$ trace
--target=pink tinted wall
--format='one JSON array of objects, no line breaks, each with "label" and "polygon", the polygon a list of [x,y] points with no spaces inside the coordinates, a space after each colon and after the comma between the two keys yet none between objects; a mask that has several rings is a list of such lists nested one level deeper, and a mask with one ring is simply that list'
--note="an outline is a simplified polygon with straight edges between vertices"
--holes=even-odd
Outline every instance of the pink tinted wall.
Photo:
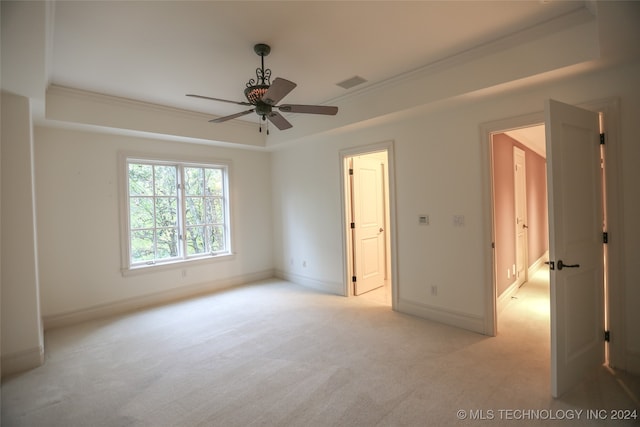
[{"label": "pink tinted wall", "polygon": [[527,174],[526,173],[527,185],[527,217],[529,229],[528,241],[529,265],[535,263],[539,258],[543,256],[548,249],[548,216],[546,176],[546,160],[541,156],[519,144],[515,144],[525,149]]},{"label": "pink tinted wall", "polygon": [[492,140],[495,234],[496,273],[497,291],[498,295],[502,294],[514,281],[513,275],[508,277],[507,272],[515,263],[515,212],[514,189],[513,156],[513,147],[517,146],[525,151],[527,190],[528,252],[530,265],[543,256],[548,247],[547,193],[546,186],[546,163],[545,159],[512,138],[504,134],[496,134]]}]

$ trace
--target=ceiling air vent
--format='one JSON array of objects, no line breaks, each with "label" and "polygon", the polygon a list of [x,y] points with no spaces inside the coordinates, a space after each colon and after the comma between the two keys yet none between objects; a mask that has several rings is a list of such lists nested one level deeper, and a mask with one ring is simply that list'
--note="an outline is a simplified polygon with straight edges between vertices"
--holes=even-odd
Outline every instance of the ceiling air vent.
[{"label": "ceiling air vent", "polygon": [[345,89],[349,89],[361,84],[367,81],[367,80],[359,76],[355,76],[338,83],[337,84],[337,85]]}]

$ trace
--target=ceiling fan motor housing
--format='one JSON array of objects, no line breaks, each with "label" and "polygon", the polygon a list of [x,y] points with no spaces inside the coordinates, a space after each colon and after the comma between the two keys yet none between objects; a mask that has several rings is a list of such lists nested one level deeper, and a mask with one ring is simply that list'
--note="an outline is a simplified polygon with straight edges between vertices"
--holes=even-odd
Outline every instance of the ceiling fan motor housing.
[{"label": "ceiling fan motor housing", "polygon": [[263,116],[268,116],[272,111],[272,106],[263,102],[259,102],[256,104],[255,113],[259,115],[265,117]]}]

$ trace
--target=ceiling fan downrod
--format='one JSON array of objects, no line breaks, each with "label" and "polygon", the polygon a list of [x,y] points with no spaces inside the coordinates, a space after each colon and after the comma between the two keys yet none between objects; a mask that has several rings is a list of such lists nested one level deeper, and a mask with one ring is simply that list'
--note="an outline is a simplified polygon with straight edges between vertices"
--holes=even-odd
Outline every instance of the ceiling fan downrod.
[{"label": "ceiling fan downrod", "polygon": [[271,47],[267,45],[261,43],[254,45],[254,50],[261,58],[261,66],[259,74],[257,68],[256,73],[257,77],[261,80],[261,84],[270,84],[271,69],[265,70],[264,65],[264,57],[269,55]]},{"label": "ceiling fan downrod", "polygon": [[261,57],[261,67],[256,69],[256,79],[251,79],[247,82],[245,92],[244,90],[245,95],[249,102],[255,105],[260,101],[270,86],[271,69],[264,69],[264,57],[270,53],[270,46],[260,43],[255,45],[254,46],[254,52]]}]

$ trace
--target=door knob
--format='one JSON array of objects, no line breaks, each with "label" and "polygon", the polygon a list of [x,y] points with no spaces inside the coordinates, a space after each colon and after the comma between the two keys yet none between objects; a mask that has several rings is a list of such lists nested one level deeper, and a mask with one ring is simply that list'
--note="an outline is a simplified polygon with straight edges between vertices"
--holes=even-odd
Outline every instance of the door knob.
[{"label": "door knob", "polygon": [[385,229],[381,228],[380,227],[379,232],[383,232],[384,230]]},{"label": "door knob", "polygon": [[565,263],[561,260],[560,259],[557,263],[557,268],[558,270],[562,270],[564,268],[578,268],[581,266],[578,264],[574,264],[570,265],[564,264]]}]

